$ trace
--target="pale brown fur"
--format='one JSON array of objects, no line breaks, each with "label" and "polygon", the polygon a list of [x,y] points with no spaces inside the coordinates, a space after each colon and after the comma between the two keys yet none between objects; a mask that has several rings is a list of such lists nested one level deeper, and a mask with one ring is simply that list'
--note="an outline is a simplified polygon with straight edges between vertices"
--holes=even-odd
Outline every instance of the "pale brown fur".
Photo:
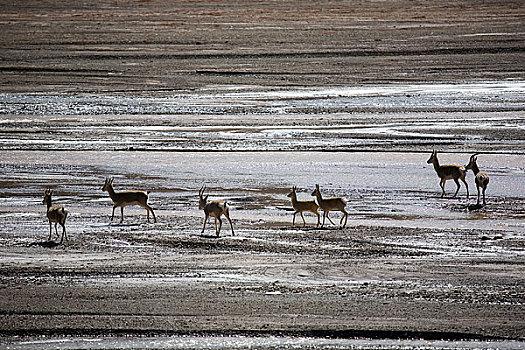
[{"label": "pale brown fur", "polygon": [[61,225],[63,229],[60,244],[62,244],[64,238],[66,238],[66,242],[68,240],[65,226],[65,222],[68,214],[68,211],[62,207],[52,206],[52,198],[53,190],[47,189],[44,194],[43,204],[47,204],[47,210],[46,214],[49,221],[49,226],[50,230],[48,240],[49,241],[51,240],[52,232],[52,223],[56,224],[55,225],[55,231],[57,238],[59,235],[57,229],[57,224]]},{"label": "pale brown fur", "polygon": [[[203,195],[206,188],[204,185],[199,192],[199,209],[204,210],[205,216],[203,227],[201,233],[204,233],[207,222],[210,216],[215,218],[215,227],[217,238],[219,235],[222,227],[222,223],[221,216],[224,215],[228,220],[231,226],[232,236],[234,236],[234,231],[232,221],[229,215],[229,206],[226,201],[216,200],[208,201],[208,195],[204,196]],[[217,221],[219,221],[219,226],[217,230]]]},{"label": "pale brown fur", "polygon": [[303,212],[310,212],[317,215],[317,226],[321,225],[320,224],[320,215],[318,210],[320,206],[313,200],[300,200],[302,201],[297,200],[297,196],[296,192],[297,188],[293,186],[292,190],[287,196],[291,198],[292,207],[295,210],[292,225],[293,227],[295,224],[296,213],[300,213],[303,221],[303,226],[307,225],[306,224],[303,214]]},{"label": "pale brown fur", "polygon": [[475,181],[477,188],[477,206],[480,202],[480,187],[482,188],[483,198],[483,205],[486,205],[486,199],[485,194],[489,181],[489,175],[485,172],[479,170],[477,163],[477,154],[473,154],[470,158],[469,164],[465,166],[465,170],[472,170],[475,176]]},{"label": "pale brown fur", "polygon": [[139,205],[147,210],[147,219],[149,223],[150,221],[149,214],[151,210],[153,217],[155,223],[156,221],[156,217],[152,208],[152,207],[147,204],[148,198],[148,193],[143,191],[133,191],[115,192],[112,186],[113,178],[107,178],[103,187],[102,186],[102,191],[107,191],[114,204],[112,214],[111,221],[113,221],[114,216],[115,208],[120,207],[121,209],[121,218],[120,223],[122,223],[124,218],[124,207],[130,205]]},{"label": "pale brown fur", "polygon": [[457,194],[460,188],[459,179],[465,184],[467,193],[467,198],[469,198],[469,190],[468,185],[465,179],[466,173],[465,167],[457,165],[440,165],[437,155],[437,151],[433,150],[433,151],[430,157],[427,161],[427,164],[433,164],[435,170],[440,179],[440,186],[442,189],[442,193],[441,197],[445,196],[445,185],[446,181],[452,179],[456,183],[457,187],[456,191],[453,197],[454,198]]},{"label": "pale brown fur", "polygon": [[340,211],[343,213],[343,217],[341,218],[340,225],[341,225],[344,219],[345,221],[342,227],[346,227],[348,217],[348,213],[345,209],[347,203],[347,199],[343,197],[323,198],[318,184],[315,184],[315,190],[310,195],[317,197],[317,202],[319,206],[324,212],[323,218],[323,222],[321,226],[322,227],[324,226],[325,220],[328,216],[329,221],[334,225],[336,224],[330,219],[329,215],[329,211],[334,210]]}]

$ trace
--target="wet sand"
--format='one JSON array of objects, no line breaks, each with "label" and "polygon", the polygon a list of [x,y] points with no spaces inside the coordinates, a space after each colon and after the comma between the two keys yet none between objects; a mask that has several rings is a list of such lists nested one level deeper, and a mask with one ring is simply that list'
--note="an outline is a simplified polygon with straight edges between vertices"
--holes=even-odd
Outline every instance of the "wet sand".
[{"label": "wet sand", "polygon": [[[152,1],[126,2],[73,3],[65,7],[45,2],[5,4],[1,22],[0,101],[0,333],[2,344],[35,338],[134,336],[272,336],[395,339],[518,340],[507,347],[523,347],[525,238],[524,151],[523,3],[497,2],[482,6],[463,2],[359,2],[348,8],[337,2],[230,3],[186,2],[170,6]],[[308,199],[316,182],[327,195],[348,197],[349,226],[315,228],[315,217],[306,213],[307,227],[291,227],[292,213],[286,193],[298,185],[300,199]],[[440,198],[439,179],[427,161],[431,148],[439,149],[442,163],[466,164],[471,154],[479,151],[478,164],[491,175],[487,207],[474,209],[476,190],[472,173],[467,176],[471,197],[467,199],[463,183],[457,198],[451,198],[455,185],[447,181],[447,197]],[[111,200],[100,188],[107,176],[115,176],[115,190],[151,190],[150,199],[159,221],[147,224],[145,209],[126,207],[124,224],[110,223]],[[201,235],[203,214],[197,208],[197,192],[205,182],[211,197],[229,201],[237,235],[231,236],[227,222],[216,239],[212,220]],[[54,188],[56,204],[69,208],[67,245],[47,241],[48,227],[41,198],[45,188]]]}]

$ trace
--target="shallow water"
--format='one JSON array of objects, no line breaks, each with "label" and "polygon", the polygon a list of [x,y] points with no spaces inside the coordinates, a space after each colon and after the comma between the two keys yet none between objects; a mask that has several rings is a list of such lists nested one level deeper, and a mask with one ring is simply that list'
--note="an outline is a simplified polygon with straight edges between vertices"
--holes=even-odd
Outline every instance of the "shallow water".
[{"label": "shallow water", "polygon": [[328,111],[335,109],[342,110],[349,108],[353,110],[387,111],[395,109],[407,111],[444,110],[459,110],[478,109],[482,111],[492,110],[497,111],[524,109],[524,102],[520,97],[525,91],[525,81],[502,81],[498,82],[456,84],[439,84],[397,85],[341,87],[302,87],[291,89],[268,86],[216,86],[189,91],[171,91],[160,97],[135,97],[116,95],[69,95],[11,94],[0,94],[0,113],[19,115],[91,115],[164,114],[217,114],[246,112],[259,113],[297,113],[310,108]]},{"label": "shallow water", "polygon": [[[476,202],[476,189],[471,171],[467,176],[471,197],[468,201],[463,182],[457,198],[450,198],[457,187],[451,180],[446,183],[447,196],[440,199],[439,179],[431,165],[425,164],[429,154],[409,153],[325,153],[295,152],[229,153],[97,152],[68,153],[60,152],[1,152],[0,180],[7,186],[2,202],[6,207],[26,206],[37,202],[41,186],[57,187],[57,200],[69,205],[78,205],[79,199],[89,206],[107,205],[100,187],[105,177],[116,176],[115,188],[127,188],[131,186],[152,191],[150,197],[154,207],[182,211],[190,206],[202,184],[207,184],[211,197],[227,199],[237,212],[245,216],[273,217],[278,222],[291,215],[282,209],[290,206],[286,195],[292,186],[298,186],[298,199],[314,199],[310,195],[314,184],[319,184],[325,196],[345,196],[349,201],[348,208],[353,223],[429,227],[479,228],[523,232],[523,192],[518,190],[525,182],[524,157],[517,155],[480,155],[477,163],[492,176],[488,189],[488,205],[485,209],[470,211],[467,206]],[[441,163],[467,163],[469,154],[441,154]],[[50,155],[53,159],[54,165],[41,164]],[[60,192],[72,194],[72,198],[60,198]]]},{"label": "shallow water", "polygon": [[172,91],[153,96],[0,94],[0,150],[131,150],[164,151],[191,150],[195,151],[344,150],[390,150],[413,151],[422,147],[444,147],[457,150],[469,148],[476,151],[517,153],[525,146],[525,126],[520,114],[525,108],[522,96],[525,92],[525,81],[505,81],[486,83],[460,84],[398,85],[357,87],[304,88],[287,89],[263,86],[217,86],[189,91]]}]

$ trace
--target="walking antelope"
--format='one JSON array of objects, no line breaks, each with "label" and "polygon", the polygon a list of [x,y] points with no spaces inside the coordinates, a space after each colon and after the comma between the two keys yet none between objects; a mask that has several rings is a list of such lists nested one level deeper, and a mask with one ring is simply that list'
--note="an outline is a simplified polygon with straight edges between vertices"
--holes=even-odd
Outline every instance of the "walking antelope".
[{"label": "walking antelope", "polygon": [[445,196],[445,184],[447,180],[453,179],[457,186],[457,188],[453,198],[455,198],[460,188],[459,178],[465,185],[467,193],[467,198],[469,198],[469,192],[468,185],[465,179],[466,173],[465,167],[457,165],[440,165],[437,155],[437,151],[433,150],[431,155],[429,159],[427,160],[427,164],[433,164],[435,170],[440,179],[440,185],[442,189],[442,193],[441,197]]},{"label": "walking antelope", "polygon": [[479,170],[477,163],[477,154],[473,154],[470,158],[469,164],[465,166],[466,171],[467,170],[471,169],[475,176],[475,181],[477,188],[477,206],[480,202],[480,187],[482,188],[483,196],[483,205],[486,205],[486,201],[485,196],[486,189],[489,182],[489,175],[485,172]]},{"label": "walking antelope", "polygon": [[292,190],[287,196],[291,198],[292,207],[295,211],[294,213],[292,227],[295,223],[296,214],[299,212],[303,220],[303,226],[307,225],[306,224],[303,214],[306,211],[311,212],[316,215],[318,219],[317,222],[317,226],[321,225],[320,224],[320,215],[318,210],[319,206],[314,200],[298,201],[296,191],[297,190],[296,186],[293,186]]},{"label": "walking antelope", "polygon": [[[223,215],[227,218],[231,226],[232,236],[234,236],[234,231],[232,222],[229,216],[229,206],[226,201],[218,200],[208,201],[209,195],[203,196],[206,189],[203,185],[199,191],[199,209],[204,210],[205,217],[203,227],[201,233],[204,233],[207,222],[210,216],[215,218],[215,228],[217,237],[219,237],[220,231],[222,226],[222,222],[221,217]],[[217,220],[219,221],[219,226],[217,230]]]},{"label": "walking antelope", "polygon": [[342,224],[344,218],[345,221],[342,227],[345,227],[347,222],[348,217],[348,213],[345,209],[347,203],[347,199],[343,197],[323,198],[318,184],[315,184],[315,190],[310,195],[317,197],[317,202],[319,206],[324,212],[323,218],[323,222],[321,226],[322,227],[324,226],[325,220],[328,216],[329,221],[334,225],[336,224],[330,219],[329,214],[330,211],[333,210],[341,211],[343,213],[343,217],[341,219],[340,224]]},{"label": "walking antelope", "polygon": [[47,205],[47,210],[46,214],[49,221],[49,228],[50,228],[48,240],[49,241],[51,240],[52,232],[52,223],[56,224],[55,225],[55,233],[58,238],[57,224],[61,225],[63,229],[60,244],[62,244],[64,238],[66,238],[66,242],[68,240],[65,225],[65,223],[68,213],[66,209],[62,207],[52,206],[52,197],[53,191],[49,189],[45,189],[43,203]]},{"label": "walking antelope", "polygon": [[147,210],[147,219],[149,223],[150,221],[149,214],[151,210],[153,217],[155,223],[156,219],[153,209],[147,204],[148,198],[148,193],[143,191],[133,191],[115,192],[112,186],[113,178],[106,178],[104,186],[102,187],[102,191],[107,191],[114,204],[112,214],[111,221],[113,221],[114,216],[115,208],[120,207],[121,209],[121,218],[120,223],[122,223],[124,218],[124,207],[130,205],[139,205]]}]

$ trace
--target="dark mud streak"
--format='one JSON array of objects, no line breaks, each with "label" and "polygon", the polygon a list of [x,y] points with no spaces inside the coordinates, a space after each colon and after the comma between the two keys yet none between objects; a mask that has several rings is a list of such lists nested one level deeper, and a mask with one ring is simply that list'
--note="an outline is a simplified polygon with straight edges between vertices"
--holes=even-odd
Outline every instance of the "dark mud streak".
[{"label": "dark mud streak", "polygon": [[108,73],[113,72],[109,70],[95,69],[70,68],[63,68],[43,67],[29,66],[25,67],[21,66],[7,66],[5,67],[0,67],[0,72],[35,72],[58,73]]},{"label": "dark mud streak", "polygon": [[213,59],[261,59],[266,58],[270,59],[279,58],[293,59],[306,58],[323,58],[368,57],[388,57],[411,56],[461,55],[475,55],[498,54],[521,53],[525,53],[525,48],[521,47],[484,47],[482,48],[462,48],[450,49],[446,48],[438,49],[421,50],[389,51],[372,50],[366,51],[340,51],[318,52],[295,52],[273,53],[248,53],[244,54],[234,53],[202,54],[144,54],[140,53],[134,54],[108,54],[104,53],[98,54],[76,54],[45,56],[41,56],[40,59],[66,59],[70,58],[90,60],[96,60],[115,59],[119,60],[128,59],[150,59],[173,60],[190,60]]}]

